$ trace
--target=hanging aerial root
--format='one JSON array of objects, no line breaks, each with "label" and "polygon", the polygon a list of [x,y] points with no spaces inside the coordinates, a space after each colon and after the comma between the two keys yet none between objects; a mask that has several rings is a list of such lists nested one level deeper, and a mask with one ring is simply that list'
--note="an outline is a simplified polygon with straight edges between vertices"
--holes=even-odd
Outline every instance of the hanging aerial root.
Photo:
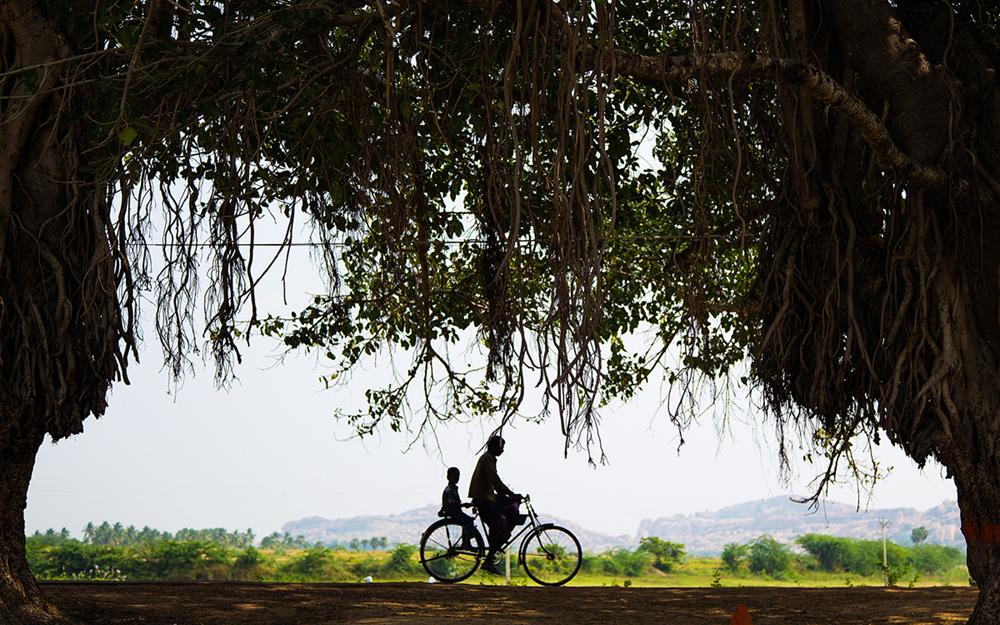
[{"label": "hanging aerial root", "polygon": [[805,88],[819,103],[829,106],[849,119],[872,149],[878,161],[883,167],[895,171],[906,181],[926,188],[942,188],[947,185],[948,175],[942,168],[919,163],[898,147],[884,125],[870,108],[830,76],[812,65],[797,59],[768,57],[754,54],[720,53],[697,55],[669,55],[647,56],[618,51],[616,55],[616,69],[619,74],[657,85],[700,78],[739,76],[769,79]]}]

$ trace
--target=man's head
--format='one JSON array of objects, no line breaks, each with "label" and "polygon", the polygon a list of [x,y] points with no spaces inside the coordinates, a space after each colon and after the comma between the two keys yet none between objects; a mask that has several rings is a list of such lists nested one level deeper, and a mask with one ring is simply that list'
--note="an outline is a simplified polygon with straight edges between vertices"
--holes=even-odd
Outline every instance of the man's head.
[{"label": "man's head", "polygon": [[503,438],[498,435],[492,435],[487,442],[487,451],[493,455],[498,456],[502,454],[505,446],[505,442]]},{"label": "man's head", "polygon": [[457,484],[459,480],[460,476],[460,470],[456,467],[451,467],[447,469],[447,479],[450,484]]}]

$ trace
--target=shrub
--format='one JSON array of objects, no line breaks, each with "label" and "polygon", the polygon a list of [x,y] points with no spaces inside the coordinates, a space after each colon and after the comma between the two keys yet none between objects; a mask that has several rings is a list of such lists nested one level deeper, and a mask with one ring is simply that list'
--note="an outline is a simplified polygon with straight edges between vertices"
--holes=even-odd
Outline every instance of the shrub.
[{"label": "shrub", "polygon": [[[882,570],[882,542],[877,540],[858,540],[818,534],[805,534],[796,541],[810,555],[814,558],[818,567],[824,571],[856,573],[864,576],[878,575]],[[889,542],[885,549],[891,576],[900,579],[922,573],[927,574],[944,573],[965,562],[965,555],[958,549],[941,545],[917,545],[908,548]]]},{"label": "shrub", "polygon": [[[164,541],[136,548],[135,557],[123,562],[121,568],[132,580],[137,578],[170,581],[193,580],[221,580],[230,578],[230,566],[233,550],[216,544],[203,541],[184,542]],[[109,547],[122,555],[127,554],[130,549]]]},{"label": "shrub", "polygon": [[287,581],[308,581],[342,579],[346,579],[348,575],[341,565],[333,559],[329,550],[322,547],[314,547],[307,550],[300,556],[283,565],[279,570],[280,576]]},{"label": "shrub", "polygon": [[685,548],[683,544],[666,541],[659,537],[642,537],[637,551],[649,553],[654,557],[653,567],[664,572],[671,572],[675,566],[681,563],[685,555]]},{"label": "shrub", "polygon": [[237,579],[246,580],[260,580],[266,577],[266,561],[263,555],[254,547],[248,547],[238,554],[233,564],[233,577]]},{"label": "shrub", "polygon": [[768,536],[764,535],[750,542],[748,553],[748,567],[751,572],[767,574],[772,577],[782,577],[790,573],[793,560],[793,555],[787,546]]},{"label": "shrub", "polygon": [[638,577],[648,572],[654,561],[654,556],[647,552],[622,548],[615,548],[599,554],[585,556],[583,562],[583,570],[588,573],[616,576]]},{"label": "shrub", "polygon": [[[823,570],[833,572],[849,572],[867,576],[879,574],[882,570],[883,547],[881,541],[860,540],[813,534],[801,536],[797,541],[815,560],[818,567]],[[902,572],[899,575],[907,575],[906,571],[913,563],[913,551],[889,542],[886,546],[888,566]]]},{"label": "shrub", "polygon": [[648,553],[637,551],[633,551],[626,548],[615,549],[608,553],[611,561],[615,564],[615,568],[622,574],[629,577],[635,577],[640,576],[649,571],[654,559],[652,555]]},{"label": "shrub", "polygon": [[91,570],[94,564],[94,560],[91,553],[92,549],[80,543],[69,543],[54,547],[40,547],[33,545],[29,540],[27,552],[29,565],[36,576],[44,579],[48,578],[65,577]]},{"label": "shrub", "polygon": [[910,548],[914,567],[917,571],[928,574],[942,573],[965,563],[965,556],[962,551],[956,548],[947,546],[930,544],[921,544]]},{"label": "shrub", "polygon": [[248,547],[241,552],[235,559],[234,566],[242,568],[247,568],[259,565],[263,562],[263,557],[257,549],[253,547]]},{"label": "shrub", "polygon": [[858,542],[850,539],[816,534],[807,534],[799,537],[796,541],[808,554],[814,557],[819,569],[831,572],[848,570],[848,565],[852,560],[852,543]]},{"label": "shrub", "polygon": [[897,586],[900,580],[909,579],[914,580],[909,584],[912,587],[919,575],[910,563],[901,563],[888,566],[885,572],[886,580],[889,586]]},{"label": "shrub", "polygon": [[387,562],[377,559],[369,553],[359,558],[353,559],[349,566],[350,576],[356,579],[362,578],[368,576],[376,576],[386,573],[386,568]]},{"label": "shrub", "polygon": [[712,571],[712,581],[710,585],[713,588],[720,588],[723,586],[722,581],[722,568],[717,568]]},{"label": "shrub", "polygon": [[733,543],[729,543],[724,546],[721,554],[721,558],[726,569],[732,572],[739,572],[745,565],[749,549],[747,545]]},{"label": "shrub", "polygon": [[417,551],[417,546],[403,543],[398,545],[392,549],[388,560],[384,565],[386,573],[403,574],[410,574],[420,572],[420,566],[418,561],[414,557]]}]

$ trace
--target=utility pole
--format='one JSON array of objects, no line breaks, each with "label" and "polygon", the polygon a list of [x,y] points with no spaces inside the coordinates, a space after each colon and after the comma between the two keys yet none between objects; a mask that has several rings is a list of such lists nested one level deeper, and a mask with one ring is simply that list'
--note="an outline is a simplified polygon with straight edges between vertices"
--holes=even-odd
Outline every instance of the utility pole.
[{"label": "utility pole", "polygon": [[883,548],[883,562],[882,567],[884,580],[884,584],[887,588],[889,584],[887,557],[886,534],[886,528],[892,523],[881,518],[880,517],[879,522],[881,528]]}]

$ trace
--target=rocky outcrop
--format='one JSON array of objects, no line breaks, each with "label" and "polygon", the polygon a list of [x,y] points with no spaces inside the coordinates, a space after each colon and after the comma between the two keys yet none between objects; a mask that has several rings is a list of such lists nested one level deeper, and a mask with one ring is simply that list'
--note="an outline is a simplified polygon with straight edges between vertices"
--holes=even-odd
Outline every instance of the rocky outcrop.
[{"label": "rocky outcrop", "polygon": [[745,542],[766,533],[779,541],[789,543],[802,534],[817,533],[861,539],[880,539],[880,519],[890,521],[887,538],[901,545],[910,545],[910,532],[914,527],[923,526],[928,530],[928,542],[965,548],[961,531],[957,502],[951,501],[925,511],[908,508],[876,509],[860,512],[853,506],[829,501],[816,512],[810,512],[807,506],[794,502],[792,496],[781,496],[729,506],[719,510],[642,520],[636,537],[655,536],[686,544],[688,553],[718,554],[726,543]]},{"label": "rocky outcrop", "polygon": [[[960,529],[959,512],[956,502],[950,501],[924,511],[908,508],[874,509],[860,512],[853,506],[830,501],[811,514],[807,506],[793,502],[792,496],[781,496],[729,506],[719,510],[642,520],[635,536],[613,536],[588,530],[571,521],[540,513],[542,520],[565,526],[577,535],[586,551],[596,552],[619,546],[634,547],[642,537],[653,536],[685,544],[689,554],[717,555],[726,543],[748,541],[765,533],[782,542],[791,543],[798,536],[809,532],[863,539],[880,539],[879,519],[889,520],[888,537],[897,544],[909,545],[911,529],[923,525],[928,531],[928,542],[965,548]],[[390,544],[417,543],[424,529],[437,518],[437,504],[392,515],[371,515],[332,519],[320,517],[309,517],[286,523],[281,529],[293,535],[303,535],[311,542],[345,544],[356,538],[386,537]]]}]

